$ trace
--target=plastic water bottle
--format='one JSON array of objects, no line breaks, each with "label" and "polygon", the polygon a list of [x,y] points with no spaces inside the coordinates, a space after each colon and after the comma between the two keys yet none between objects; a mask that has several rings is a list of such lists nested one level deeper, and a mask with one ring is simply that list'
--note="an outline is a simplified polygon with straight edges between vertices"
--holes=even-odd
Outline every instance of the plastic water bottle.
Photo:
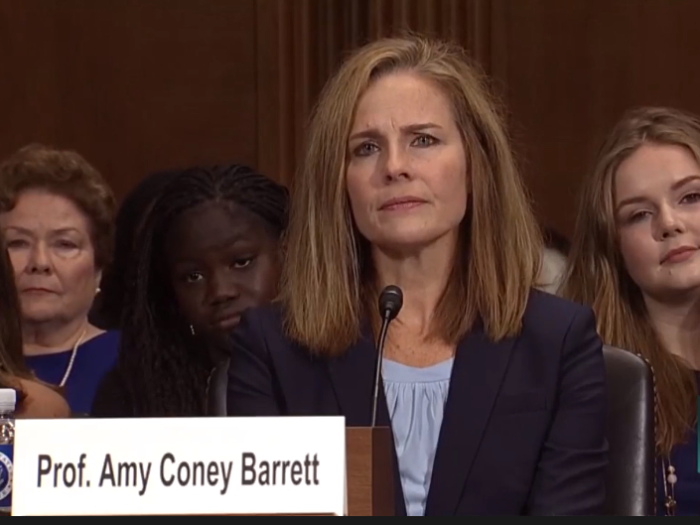
[{"label": "plastic water bottle", "polygon": [[9,515],[11,511],[12,495],[13,461],[13,453],[15,429],[16,391],[13,389],[0,389],[0,515]]}]

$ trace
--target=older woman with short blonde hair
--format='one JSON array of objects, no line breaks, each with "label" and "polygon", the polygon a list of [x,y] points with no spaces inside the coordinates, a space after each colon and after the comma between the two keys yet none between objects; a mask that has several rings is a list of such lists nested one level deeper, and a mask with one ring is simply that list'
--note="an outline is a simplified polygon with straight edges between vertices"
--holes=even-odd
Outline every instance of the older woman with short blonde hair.
[{"label": "older woman with short blonde hair", "polygon": [[18,418],[42,419],[47,418],[70,418],[70,409],[63,397],[53,389],[39,381],[29,369],[24,361],[22,342],[22,333],[20,312],[12,267],[7,255],[4,238],[0,234],[0,388],[16,390],[16,406],[15,413]]},{"label": "older woman with short blonde hair", "polygon": [[14,272],[21,310],[24,353],[29,368],[43,381],[63,389],[73,412],[85,415],[89,413],[97,387],[104,374],[115,364],[119,345],[119,332],[102,330],[90,323],[88,314],[100,289],[102,272],[112,259],[115,199],[111,189],[97,169],[77,152],[33,144],[20,149],[0,164],[0,227],[5,237]]}]

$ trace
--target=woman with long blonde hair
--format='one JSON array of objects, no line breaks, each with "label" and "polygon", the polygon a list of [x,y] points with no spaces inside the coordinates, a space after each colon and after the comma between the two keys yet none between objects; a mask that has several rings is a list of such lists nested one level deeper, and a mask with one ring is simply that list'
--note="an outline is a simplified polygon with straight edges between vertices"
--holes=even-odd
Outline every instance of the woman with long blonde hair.
[{"label": "woman with long blonde hair", "polygon": [[599,151],[594,169],[583,185],[582,198],[563,293],[565,297],[592,306],[598,320],[598,330],[605,343],[639,354],[651,364],[655,375],[658,403],[657,451],[659,459],[658,497],[660,514],[699,514],[700,510],[700,478],[698,474],[697,405],[700,352],[700,121],[695,116],[670,108],[647,107],[629,111],[616,125]]},{"label": "woman with long blonde hair", "polygon": [[471,66],[460,48],[441,42],[414,37],[379,40],[357,51],[328,82],[311,121],[305,158],[294,182],[280,301],[271,306],[249,311],[236,331],[229,373],[228,414],[235,416],[296,415],[343,415],[348,426],[370,426],[377,352],[375,342],[385,313],[376,307],[383,288],[393,284],[402,290],[402,306],[388,328],[381,372],[377,424],[391,427],[394,441],[395,511],[398,515],[597,514],[602,511],[606,462],[604,361],[591,310],[534,289],[541,266],[542,240],[511,151],[502,120],[477,69]]}]

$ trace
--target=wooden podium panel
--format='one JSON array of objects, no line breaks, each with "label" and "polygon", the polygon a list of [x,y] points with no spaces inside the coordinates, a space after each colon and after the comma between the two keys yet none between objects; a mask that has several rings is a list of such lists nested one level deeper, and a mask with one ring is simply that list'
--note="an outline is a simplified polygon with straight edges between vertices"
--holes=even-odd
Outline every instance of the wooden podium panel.
[{"label": "wooden podium panel", "polygon": [[388,427],[377,427],[373,428],[350,428],[346,429],[348,512],[348,516],[394,516],[394,485],[392,461],[392,433]]}]

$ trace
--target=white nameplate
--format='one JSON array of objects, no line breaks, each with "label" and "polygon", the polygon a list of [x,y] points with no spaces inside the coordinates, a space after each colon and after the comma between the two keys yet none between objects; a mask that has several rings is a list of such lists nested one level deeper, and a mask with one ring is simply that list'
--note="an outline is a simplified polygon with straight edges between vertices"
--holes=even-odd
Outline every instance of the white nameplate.
[{"label": "white nameplate", "polygon": [[117,419],[17,420],[15,438],[12,515],[179,515],[264,514],[345,514],[345,420],[341,417],[323,418],[197,418]]}]

